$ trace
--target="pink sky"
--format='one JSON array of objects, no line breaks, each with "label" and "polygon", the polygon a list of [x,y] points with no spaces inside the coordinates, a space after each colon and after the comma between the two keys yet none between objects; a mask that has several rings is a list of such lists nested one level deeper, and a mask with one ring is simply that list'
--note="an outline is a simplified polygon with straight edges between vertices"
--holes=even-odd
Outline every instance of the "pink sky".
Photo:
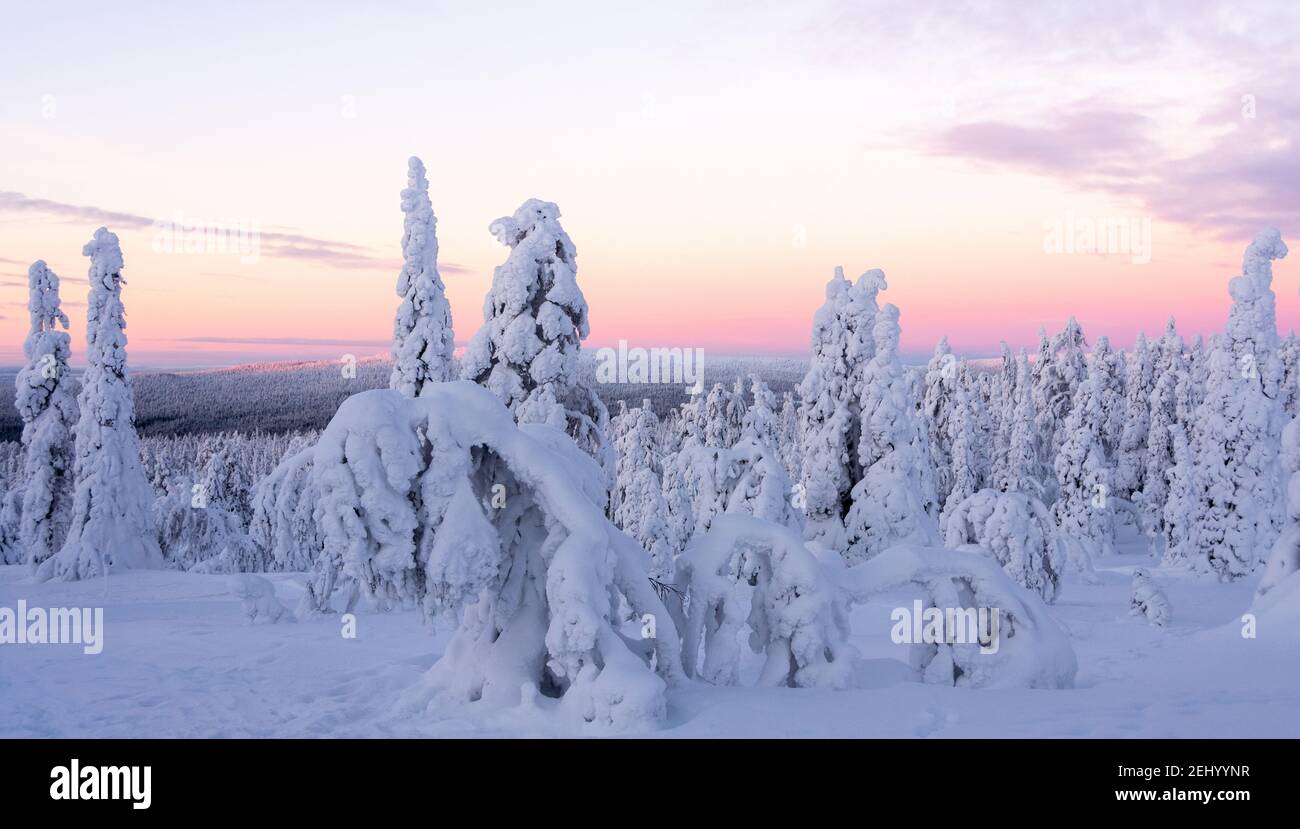
[{"label": "pink sky", "polygon": [[[1227,314],[1227,285],[1255,228],[1269,224],[1300,238],[1300,97],[1295,4],[1137,3],[986,4],[934,3],[671,3],[636,9],[597,3],[487,11],[436,2],[362,10],[242,6],[170,14],[94,7],[58,16],[18,10],[11,22],[22,35],[0,57],[0,334],[0,363],[17,364],[26,327],[26,267],[40,257],[60,274],[80,353],[86,266],[80,246],[104,223],[123,239],[131,360],[136,366],[198,366],[381,353],[391,333],[406,157],[419,154],[428,167],[446,285],[460,342],[475,332],[493,268],[505,258],[486,226],[532,196],[557,202],[578,250],[579,279],[593,312],[590,344],[699,347],[718,353],[806,353],[810,320],[836,264],[852,275],[883,267],[891,284],[881,299],[900,306],[905,353],[927,355],[944,334],[961,353],[995,354],[999,341],[1033,347],[1040,324],[1054,331],[1073,313],[1088,333],[1128,347],[1139,330],[1158,335],[1171,313],[1187,335],[1219,331]],[[228,254],[157,252],[152,221],[255,222],[262,234],[256,263]],[[1149,257],[1125,250],[1098,254],[1045,251],[1052,224],[1114,219],[1150,227]],[[1280,329],[1300,327],[1300,269],[1285,261],[1275,267]]]}]

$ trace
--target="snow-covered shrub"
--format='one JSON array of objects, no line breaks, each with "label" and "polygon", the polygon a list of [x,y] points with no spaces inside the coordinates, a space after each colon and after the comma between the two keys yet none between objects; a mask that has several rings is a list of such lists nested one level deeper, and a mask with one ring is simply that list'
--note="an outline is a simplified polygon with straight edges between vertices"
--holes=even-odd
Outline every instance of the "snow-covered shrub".
[{"label": "snow-covered shrub", "polygon": [[82,376],[79,400],[80,417],[76,426],[74,471],[75,493],[68,533],[61,549],[38,567],[36,578],[72,580],[94,577],[118,568],[157,568],[163,566],[152,516],[153,493],[143,471],[139,443],[134,424],[134,403],[127,379],[125,317],[121,296],[123,259],[117,236],[101,227],[82,252],[91,259],[87,316],[87,367]]},{"label": "snow-covered shrub", "polygon": [[[678,560],[677,588],[684,594],[689,615],[677,623],[683,634],[682,656],[685,673],[719,685],[737,683],[740,652],[739,635],[748,624],[750,648],[766,658],[757,684],[768,686],[843,688],[850,683],[855,652],[847,640],[849,634],[846,599],[833,580],[835,571],[824,566],[795,530],[748,516],[726,515],[717,517],[708,531],[697,536]],[[744,584],[754,587],[748,602],[744,599]]]},{"label": "snow-covered shrub", "polygon": [[1130,611],[1131,615],[1144,617],[1151,624],[1162,627],[1166,626],[1170,621],[1171,607],[1168,599],[1164,592],[1156,585],[1149,572],[1143,568],[1136,568],[1133,573],[1130,602]]},{"label": "snow-covered shrub", "polygon": [[1047,508],[1034,497],[1017,492],[999,492],[993,489],[984,489],[945,509],[942,528],[945,546],[955,548],[973,544],[994,559],[1015,582],[1036,593],[1046,602],[1051,603],[1057,595],[1064,552],[1056,537],[1054,522]]},{"label": "snow-covered shrub", "polygon": [[273,584],[265,578],[249,574],[237,574],[230,579],[231,593],[242,601],[242,611],[251,623],[263,623],[292,622],[296,621],[293,614],[277,598]]},{"label": "snow-covered shrub", "polygon": [[1019,586],[991,559],[966,551],[898,545],[861,564],[845,570],[836,579],[856,602],[866,601],[872,594],[908,586],[924,590],[926,607],[959,610],[997,609],[996,652],[983,653],[979,643],[958,644],[912,643],[912,666],[925,681],[974,688],[1024,687],[1053,689],[1072,687],[1078,664],[1068,639],[1037,595]]},{"label": "snow-covered shrub", "polygon": [[[602,470],[561,430],[542,424],[517,424],[497,397],[471,382],[438,383],[415,400],[389,389],[363,392],[345,401],[315,446],[310,475],[328,556],[378,604],[420,604],[431,618],[460,620],[446,653],[405,700],[416,709],[435,700],[516,706],[527,684],[576,721],[617,728],[653,723],[665,714],[664,684],[681,676],[679,644],[671,619],[648,579],[649,562],[645,551],[604,517],[605,481]],[[657,619],[657,636],[649,646],[629,643],[621,632],[620,607]]]},{"label": "snow-covered shrub", "polygon": [[74,452],[73,431],[79,414],[73,392],[74,382],[69,371],[70,339],[66,330],[70,321],[60,307],[59,278],[40,260],[29,267],[29,297],[30,329],[23,348],[26,363],[17,375],[15,404],[23,423],[22,442],[24,449],[23,490],[16,505],[21,515],[17,529],[19,542],[13,548],[22,555],[9,563],[25,561],[35,570],[61,547],[68,529],[73,497],[72,476]]}]

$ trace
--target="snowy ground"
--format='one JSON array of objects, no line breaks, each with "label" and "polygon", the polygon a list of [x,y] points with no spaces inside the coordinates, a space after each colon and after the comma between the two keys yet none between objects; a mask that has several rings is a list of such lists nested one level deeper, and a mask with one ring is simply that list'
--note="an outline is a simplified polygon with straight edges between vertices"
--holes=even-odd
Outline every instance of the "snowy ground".
[{"label": "snowy ground", "polygon": [[[0,737],[332,737],[537,736],[572,734],[531,708],[492,713],[452,709],[420,718],[398,713],[397,699],[437,658],[447,638],[423,628],[413,613],[359,614],[356,640],[342,638],[337,618],[291,624],[249,625],[224,576],[135,571],[103,581],[33,585],[23,567],[0,567],[0,606],[103,606],[106,630],[102,655],[84,655],[79,646],[2,645],[0,655]],[[1300,737],[1300,631],[1260,629],[1258,639],[1242,639],[1240,618],[1250,605],[1255,580],[1226,585],[1156,568],[1152,572],[1173,603],[1173,624],[1163,631],[1127,614],[1131,571],[1150,560],[1131,553],[1099,563],[1100,585],[1069,582],[1052,611],[1069,634],[1080,662],[1075,689],[1062,691],[973,691],[927,686],[906,680],[906,648],[889,642],[889,612],[910,597],[890,597],[854,611],[855,643],[863,655],[856,690],[838,692],[797,689],[722,688],[698,685],[670,692],[669,722],[659,736],[700,737]],[[280,599],[292,608],[301,594],[295,575],[273,575]]]}]

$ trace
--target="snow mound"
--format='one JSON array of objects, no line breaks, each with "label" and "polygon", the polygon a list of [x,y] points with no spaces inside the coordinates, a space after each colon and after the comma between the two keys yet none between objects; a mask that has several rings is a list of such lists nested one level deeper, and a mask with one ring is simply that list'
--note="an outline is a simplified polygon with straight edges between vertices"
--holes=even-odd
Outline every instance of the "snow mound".
[{"label": "snow mound", "polygon": [[250,574],[238,574],[230,578],[231,593],[241,600],[244,613],[251,623],[276,623],[281,621],[290,622],[296,621],[294,616],[276,597],[274,585],[265,578]]}]

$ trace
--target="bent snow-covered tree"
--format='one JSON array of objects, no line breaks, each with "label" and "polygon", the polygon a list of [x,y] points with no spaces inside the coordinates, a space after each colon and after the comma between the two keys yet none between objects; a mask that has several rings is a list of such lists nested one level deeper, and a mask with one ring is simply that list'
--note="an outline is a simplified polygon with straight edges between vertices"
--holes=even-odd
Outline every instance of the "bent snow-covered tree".
[{"label": "bent snow-covered tree", "polygon": [[484,302],[484,324],[469,343],[462,359],[462,378],[479,383],[497,395],[520,422],[547,423],[563,428],[583,451],[598,461],[608,478],[613,476],[612,448],[607,441],[608,411],[579,371],[579,346],[589,333],[588,306],[576,280],[576,249],[559,222],[560,208],[552,203],[530,198],[512,215],[495,220],[489,228],[498,240],[511,249],[506,262],[495,269],[491,288]]},{"label": "bent snow-covered tree", "polygon": [[73,383],[68,367],[71,340],[66,332],[69,322],[60,305],[58,276],[39,260],[29,268],[29,296],[30,330],[24,345],[25,366],[17,374],[15,404],[23,423],[22,442],[25,455],[19,545],[29,566],[36,569],[62,546],[71,517],[73,492],[72,479],[74,451],[73,432],[77,418],[77,404],[72,392]]},{"label": "bent snow-covered tree", "polygon": [[1048,509],[1037,498],[1021,492],[984,489],[945,509],[943,520],[944,545],[953,549],[975,544],[980,551],[992,557],[1014,581],[1039,595],[1046,602],[1051,603],[1057,595],[1064,556],[1056,535],[1054,522]]},{"label": "bent snow-covered tree", "polygon": [[74,470],[75,492],[69,529],[62,549],[38,567],[37,578],[71,580],[88,578],[118,569],[162,567],[162,558],[156,537],[151,506],[154,495],[141,464],[139,440],[135,430],[132,391],[127,379],[125,317],[121,296],[123,259],[117,236],[101,227],[82,251],[91,261],[88,277],[90,285],[87,314],[87,363],[78,400],[80,415],[76,428]]},{"label": "bent snow-covered tree", "polygon": [[[324,535],[327,554],[338,558],[345,573],[376,599],[422,605],[429,618],[461,620],[447,650],[405,702],[417,709],[434,701],[510,705],[547,698],[576,722],[617,728],[656,722],[665,712],[665,683],[681,676],[677,634],[648,577],[647,552],[604,517],[605,480],[599,467],[559,429],[545,424],[517,424],[498,399],[475,384],[444,382],[414,400],[392,390],[365,391],[346,400],[321,436],[311,464],[312,485],[319,493],[316,515]],[[622,606],[639,618],[653,615],[658,629],[654,639],[628,640],[620,632]]]},{"label": "bent snow-covered tree", "polygon": [[[715,684],[734,685],[739,679],[740,633],[748,625],[750,649],[765,657],[757,684],[767,686],[845,688],[851,681],[856,653],[849,641],[848,604],[833,580],[837,571],[821,563],[795,529],[743,515],[719,516],[708,531],[696,537],[678,561],[677,589],[686,597],[687,614],[678,614],[676,626],[683,632],[682,658],[686,674]],[[738,589],[741,580],[755,586],[747,603]]]},{"label": "bent snow-covered tree", "polygon": [[423,163],[415,156],[408,161],[408,183],[401,195],[401,209],[405,215],[402,245],[404,264],[397,282],[397,293],[402,299],[395,318],[392,351],[394,362],[389,386],[410,397],[418,397],[429,384],[444,382],[453,378],[453,330],[450,308],[437,267],[436,220],[428,193],[428,182]]}]

